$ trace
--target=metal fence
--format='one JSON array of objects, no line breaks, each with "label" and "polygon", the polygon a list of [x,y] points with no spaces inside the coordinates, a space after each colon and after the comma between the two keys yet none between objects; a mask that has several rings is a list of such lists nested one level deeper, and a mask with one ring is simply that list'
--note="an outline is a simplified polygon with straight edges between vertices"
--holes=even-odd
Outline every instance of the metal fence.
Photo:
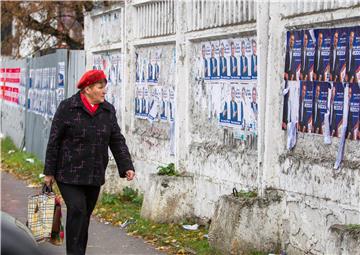
[{"label": "metal fence", "polygon": [[30,59],[10,60],[1,62],[2,80],[2,86],[1,133],[10,137],[14,141],[15,145],[37,155],[41,160],[45,160],[45,153],[53,116],[59,103],[64,99],[76,93],[76,89],[75,85],[81,75],[85,70],[85,62],[84,51],[78,50],[71,50],[61,49],[52,54],[47,55]]}]

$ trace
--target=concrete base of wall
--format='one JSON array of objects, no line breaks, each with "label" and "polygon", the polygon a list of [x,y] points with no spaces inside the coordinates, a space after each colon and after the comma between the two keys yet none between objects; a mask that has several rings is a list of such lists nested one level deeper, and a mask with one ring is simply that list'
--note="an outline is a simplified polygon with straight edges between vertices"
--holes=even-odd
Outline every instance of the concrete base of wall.
[{"label": "concrete base of wall", "polygon": [[275,191],[270,191],[262,198],[258,197],[250,198],[235,197],[232,195],[227,195],[223,196],[218,200],[213,218],[212,219],[209,231],[209,241],[211,246],[221,251],[225,254],[247,254],[252,251],[262,251],[272,253],[279,252],[281,245],[281,223],[282,215],[281,210],[282,194]]},{"label": "concrete base of wall", "polygon": [[158,223],[179,223],[185,219],[193,217],[194,211],[192,204],[194,194],[193,193],[193,176],[187,176],[176,177],[172,176],[160,176],[156,174],[151,174],[150,176],[149,189],[145,191],[143,205],[142,204],[141,215],[142,217]]},{"label": "concrete base of wall", "polygon": [[360,254],[360,225],[344,225],[336,224],[331,226],[330,230],[331,234],[331,238],[329,240],[329,245],[327,246],[327,250],[326,254],[340,254],[345,255]]}]

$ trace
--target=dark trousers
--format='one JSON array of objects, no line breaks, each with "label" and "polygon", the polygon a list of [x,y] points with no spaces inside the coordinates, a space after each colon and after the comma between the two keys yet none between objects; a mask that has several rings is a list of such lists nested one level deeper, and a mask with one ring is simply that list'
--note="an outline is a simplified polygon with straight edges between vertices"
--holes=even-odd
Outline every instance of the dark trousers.
[{"label": "dark trousers", "polygon": [[88,229],[90,221],[90,217],[93,211],[100,192],[100,186],[73,185],[57,182],[58,187],[65,202],[67,208],[66,229],[66,250],[68,255],[83,255],[85,254],[88,238]]}]

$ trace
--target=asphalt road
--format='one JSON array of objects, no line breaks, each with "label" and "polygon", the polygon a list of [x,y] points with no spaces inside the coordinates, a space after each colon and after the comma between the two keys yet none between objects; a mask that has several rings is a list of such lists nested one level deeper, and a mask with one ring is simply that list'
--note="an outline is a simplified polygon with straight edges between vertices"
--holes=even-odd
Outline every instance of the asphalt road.
[{"label": "asphalt road", "polygon": [[[146,243],[141,239],[129,236],[121,228],[103,224],[93,217],[90,224],[87,254],[100,255],[120,254],[122,255],[129,254],[150,255],[165,254],[158,251],[152,246]],[[38,188],[29,188],[26,182],[17,179],[12,175],[1,170],[1,210],[13,216],[25,224],[27,211],[27,197],[38,193],[40,189]],[[62,254],[66,254],[65,245],[57,246],[47,243],[42,243],[40,246],[42,250],[46,251],[46,254],[58,255]],[[63,215],[66,216],[66,209],[63,203]]]}]

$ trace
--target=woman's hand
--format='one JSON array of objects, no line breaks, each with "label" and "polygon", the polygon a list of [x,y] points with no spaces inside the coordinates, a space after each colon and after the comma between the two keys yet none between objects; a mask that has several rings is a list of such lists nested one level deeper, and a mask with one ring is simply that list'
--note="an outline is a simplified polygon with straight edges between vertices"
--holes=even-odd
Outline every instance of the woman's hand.
[{"label": "woman's hand", "polygon": [[55,181],[54,176],[50,175],[45,175],[44,180],[45,185],[49,187],[51,187],[54,182]]},{"label": "woman's hand", "polygon": [[128,170],[127,169],[126,174],[127,181],[129,181],[133,180],[133,179],[135,176],[135,172],[132,170]]}]

